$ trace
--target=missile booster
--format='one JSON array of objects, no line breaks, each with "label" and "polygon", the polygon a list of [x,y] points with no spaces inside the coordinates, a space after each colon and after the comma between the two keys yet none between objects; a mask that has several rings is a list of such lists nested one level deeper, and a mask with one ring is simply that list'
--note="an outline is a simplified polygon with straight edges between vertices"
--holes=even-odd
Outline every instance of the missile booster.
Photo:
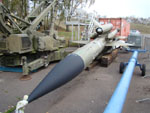
[{"label": "missile booster", "polygon": [[114,39],[116,35],[119,31],[119,29],[114,30],[113,32],[109,33],[107,38],[111,40]]}]

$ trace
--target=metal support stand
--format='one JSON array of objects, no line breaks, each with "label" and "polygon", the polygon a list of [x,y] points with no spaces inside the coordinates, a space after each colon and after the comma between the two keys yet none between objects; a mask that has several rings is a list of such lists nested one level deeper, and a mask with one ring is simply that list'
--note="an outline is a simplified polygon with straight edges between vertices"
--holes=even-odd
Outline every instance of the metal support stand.
[{"label": "metal support stand", "polygon": [[[139,60],[136,60],[135,64],[135,68],[136,66],[139,67],[142,73],[140,74],[143,76],[145,76],[146,72],[146,65],[145,64],[141,64],[137,61]],[[129,63],[131,61],[127,62],[121,62],[120,65],[119,72],[122,73],[123,73],[125,68]],[[146,52],[146,50],[141,51],[143,50],[136,50],[139,52]],[[135,50],[127,50],[130,52],[137,51]]]},{"label": "metal support stand", "polygon": [[120,113],[122,112],[123,106],[125,102],[128,91],[128,87],[129,88],[132,77],[134,70],[135,67],[137,66],[141,67],[139,68],[142,69],[142,65],[138,63],[137,59],[138,55],[138,52],[147,52],[144,50],[127,50],[130,52],[134,52],[131,58],[128,63],[121,63],[120,66],[120,72],[123,72],[124,68],[126,67],[126,68],[119,83],[118,83],[117,87],[114,92],[106,108],[105,107],[104,113]]}]

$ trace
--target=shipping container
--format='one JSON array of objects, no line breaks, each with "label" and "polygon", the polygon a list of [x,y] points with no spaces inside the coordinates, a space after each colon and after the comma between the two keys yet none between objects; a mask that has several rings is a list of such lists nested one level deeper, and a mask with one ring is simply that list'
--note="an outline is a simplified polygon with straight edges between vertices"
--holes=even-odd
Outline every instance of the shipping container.
[{"label": "shipping container", "polygon": [[101,25],[107,24],[110,23],[113,25],[113,29],[111,30],[114,30],[118,28],[119,29],[121,30],[117,33],[117,36],[123,36],[128,37],[128,36],[130,33],[130,25],[125,19],[121,18],[100,18],[99,20]]}]

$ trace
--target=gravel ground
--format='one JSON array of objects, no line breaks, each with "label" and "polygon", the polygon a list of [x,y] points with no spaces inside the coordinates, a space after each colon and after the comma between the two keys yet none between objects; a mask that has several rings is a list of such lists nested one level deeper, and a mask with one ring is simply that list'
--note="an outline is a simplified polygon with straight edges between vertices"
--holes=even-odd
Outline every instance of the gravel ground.
[{"label": "gravel ground", "polygon": [[[108,68],[98,66],[98,65],[88,71],[84,71],[77,77],[73,80],[62,87],[44,96],[28,105],[25,110],[25,113],[103,113],[104,110],[114,90],[122,75],[119,72],[119,63],[123,61],[127,62],[131,55],[131,53],[119,53],[118,57],[115,60]],[[51,64],[48,68],[39,70],[38,72],[31,74],[32,79],[27,81],[20,81],[18,77],[21,77],[21,73],[0,72],[0,112],[4,112],[9,106],[16,105],[17,101],[22,98],[24,94],[29,94],[36,86],[55,65],[56,64]],[[126,101],[124,106],[123,113],[150,113],[150,101],[145,101],[141,103],[137,103],[136,100],[147,98],[150,98],[150,59],[147,53],[139,55],[139,62],[147,64],[147,68],[146,79],[140,76],[141,72],[139,68],[136,67],[130,86]]]}]

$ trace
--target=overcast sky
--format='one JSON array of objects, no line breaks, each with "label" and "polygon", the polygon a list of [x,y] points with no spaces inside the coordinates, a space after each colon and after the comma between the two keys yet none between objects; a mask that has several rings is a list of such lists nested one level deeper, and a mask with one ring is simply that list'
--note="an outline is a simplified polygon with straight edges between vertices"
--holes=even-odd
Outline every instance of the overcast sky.
[{"label": "overcast sky", "polygon": [[92,10],[94,10],[100,14],[102,16],[106,15],[108,17],[124,17],[129,16],[142,17],[146,18],[150,17],[150,0],[96,0],[95,4],[89,8],[88,7],[88,11],[90,8],[90,12]]}]

